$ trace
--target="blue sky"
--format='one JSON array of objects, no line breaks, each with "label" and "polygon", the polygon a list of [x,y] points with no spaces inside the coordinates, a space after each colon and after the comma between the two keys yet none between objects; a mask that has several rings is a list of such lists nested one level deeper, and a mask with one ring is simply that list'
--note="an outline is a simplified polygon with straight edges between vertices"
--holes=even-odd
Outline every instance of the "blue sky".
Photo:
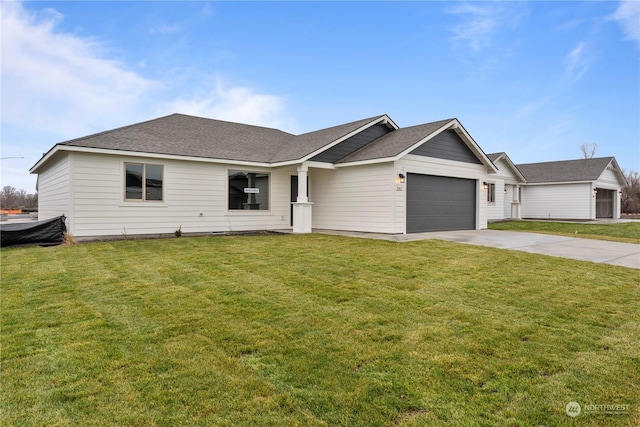
[{"label": "blue sky", "polygon": [[616,156],[621,167],[640,170],[640,1],[560,2],[338,2],[1,2],[1,157],[25,157],[2,160],[2,184],[34,192],[36,178],[27,171],[55,143],[176,112],[279,128],[296,134],[386,113],[401,127],[457,117],[486,153],[506,151],[515,164],[580,158],[580,144],[598,143],[597,156]]}]

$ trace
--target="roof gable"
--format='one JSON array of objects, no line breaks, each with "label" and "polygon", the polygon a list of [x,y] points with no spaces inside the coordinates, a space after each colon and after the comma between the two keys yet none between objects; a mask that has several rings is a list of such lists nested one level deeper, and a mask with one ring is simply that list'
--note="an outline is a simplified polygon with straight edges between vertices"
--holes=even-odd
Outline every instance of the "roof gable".
[{"label": "roof gable", "polygon": [[521,164],[516,165],[528,183],[574,182],[597,181],[602,174],[611,163],[616,161],[614,157],[605,157],[601,158],[583,159],[562,161]]},{"label": "roof gable", "polygon": [[334,163],[363,147],[382,136],[392,131],[386,124],[376,124],[354,135],[326,150],[309,159],[313,161],[330,163]]},{"label": "roof gable", "polygon": [[317,155],[321,152],[326,151],[342,141],[364,130],[377,123],[384,122],[388,122],[395,127],[386,115],[381,115],[344,124],[299,135],[281,147],[281,148],[271,159],[272,162],[282,162],[298,160]]},{"label": "roof gable", "polygon": [[[474,158],[464,157],[473,163],[482,164],[495,171],[495,167],[480,148],[462,126],[458,120],[454,118],[394,130],[379,138],[348,156],[338,161],[337,164],[343,164],[381,160],[398,159],[408,154],[426,155],[453,160],[466,161],[459,158],[455,159],[431,149],[422,149],[421,146],[428,144],[433,140],[437,141],[434,147],[442,147],[447,144],[464,145],[464,148],[459,146],[458,150],[466,152],[461,156],[466,156],[470,154]],[[438,137],[444,131],[446,136]],[[450,129],[454,133],[447,133]]]},{"label": "roof gable", "polygon": [[[497,153],[493,153],[487,154],[487,157],[497,166],[500,162],[504,162],[511,171],[513,176],[523,182],[526,182],[526,179],[517,167],[505,152],[501,152]],[[498,174],[500,170],[498,167]]]},{"label": "roof gable", "polygon": [[462,140],[454,130],[448,129],[440,133],[425,143],[410,152],[410,154],[459,161],[468,163],[483,164]]},{"label": "roof gable", "polygon": [[358,162],[376,159],[397,157],[430,135],[441,129],[450,123],[454,119],[448,119],[410,127],[397,129],[384,135],[368,144],[350,155],[343,158],[337,163],[343,163]]}]

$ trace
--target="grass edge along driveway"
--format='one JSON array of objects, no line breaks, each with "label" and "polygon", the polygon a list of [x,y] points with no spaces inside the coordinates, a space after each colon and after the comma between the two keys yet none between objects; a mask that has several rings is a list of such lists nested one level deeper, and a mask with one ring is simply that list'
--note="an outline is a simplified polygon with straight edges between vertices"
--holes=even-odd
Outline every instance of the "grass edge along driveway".
[{"label": "grass edge along driveway", "polygon": [[[247,236],[107,242],[49,248],[11,248],[0,250],[2,263],[1,335],[2,343],[1,410],[5,425],[289,425],[410,426],[551,425],[622,426],[640,424],[639,291],[637,271],[625,268],[439,241],[400,243],[325,235]],[[566,415],[565,406],[574,401],[586,408],[576,419]],[[624,405],[622,413],[608,414],[592,405]]]},{"label": "grass edge along driveway", "polygon": [[539,221],[524,220],[506,221],[489,223],[488,228],[494,230],[499,230],[516,231],[549,234],[573,237],[623,242],[640,244],[640,221],[634,222],[627,222],[604,224],[590,224],[571,222]]}]

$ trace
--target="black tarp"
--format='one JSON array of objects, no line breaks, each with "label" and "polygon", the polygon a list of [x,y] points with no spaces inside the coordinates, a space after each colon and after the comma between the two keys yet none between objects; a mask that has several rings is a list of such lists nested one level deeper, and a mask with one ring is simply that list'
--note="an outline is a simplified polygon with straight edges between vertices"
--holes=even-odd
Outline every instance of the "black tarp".
[{"label": "black tarp", "polygon": [[45,246],[57,245],[63,243],[66,230],[65,219],[65,215],[47,220],[35,222],[21,223],[12,223],[0,224],[0,229],[1,239],[0,246],[4,247],[13,245],[34,244]]}]

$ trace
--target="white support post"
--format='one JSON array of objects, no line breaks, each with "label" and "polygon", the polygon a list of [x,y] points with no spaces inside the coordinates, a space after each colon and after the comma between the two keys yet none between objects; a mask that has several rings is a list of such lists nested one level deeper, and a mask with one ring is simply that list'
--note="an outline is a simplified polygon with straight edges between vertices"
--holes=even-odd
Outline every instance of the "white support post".
[{"label": "white support post", "polygon": [[305,166],[301,166],[297,168],[298,174],[298,193],[296,202],[301,203],[307,203],[308,201],[307,186],[308,188],[308,168],[305,164]]},{"label": "white support post", "polygon": [[520,189],[520,184],[515,184],[512,188],[513,193],[512,197],[511,210],[511,219],[521,219],[521,212]]},{"label": "white support post", "polygon": [[293,201],[293,233],[299,234],[310,233],[312,232],[312,207],[313,203],[309,202],[307,191],[308,183],[308,166],[304,164],[298,167],[298,195],[295,203]]}]

